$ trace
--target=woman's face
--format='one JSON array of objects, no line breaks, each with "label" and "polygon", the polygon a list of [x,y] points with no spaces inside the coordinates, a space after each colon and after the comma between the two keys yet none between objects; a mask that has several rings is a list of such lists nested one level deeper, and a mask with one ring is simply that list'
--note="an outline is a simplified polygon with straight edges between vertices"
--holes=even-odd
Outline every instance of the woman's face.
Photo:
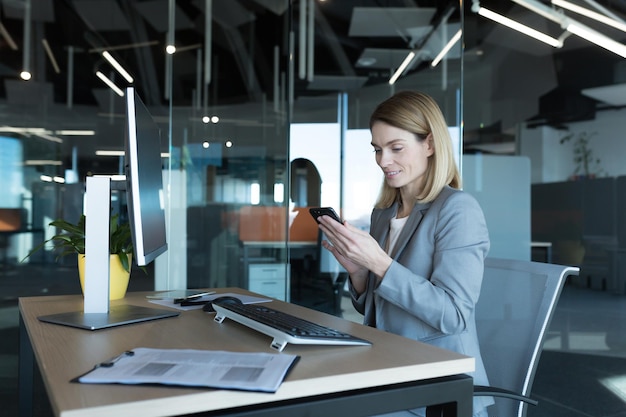
[{"label": "woman's face", "polygon": [[415,134],[380,121],[374,123],[371,130],[372,136],[372,145],[374,149],[377,163],[383,171],[387,183],[390,187],[403,189],[416,196],[423,188],[428,165],[428,159],[434,152],[431,135],[425,141],[419,141]]}]

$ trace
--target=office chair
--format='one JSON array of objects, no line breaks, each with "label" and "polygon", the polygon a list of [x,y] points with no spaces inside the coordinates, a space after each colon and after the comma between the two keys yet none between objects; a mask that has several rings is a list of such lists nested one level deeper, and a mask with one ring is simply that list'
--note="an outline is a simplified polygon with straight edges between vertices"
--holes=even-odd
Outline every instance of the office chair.
[{"label": "office chair", "polygon": [[532,385],[542,349],[546,333],[548,329],[566,277],[570,275],[578,275],[580,268],[553,264],[516,260],[488,258],[485,262],[485,269],[480,298],[476,306],[476,321],[481,352],[489,379],[490,387],[474,386],[474,396],[492,396],[496,403],[488,408],[489,416],[508,417],[525,417],[528,404],[536,405],[537,401],[530,398]]},{"label": "office chair", "polygon": [[348,275],[344,268],[338,263],[332,254],[321,245],[322,240],[326,238],[320,230],[318,233],[316,258],[312,265],[311,271],[308,279],[306,283],[299,283],[300,287],[309,294],[307,302],[311,308],[341,317],[342,313],[341,304],[344,286],[348,277]]}]

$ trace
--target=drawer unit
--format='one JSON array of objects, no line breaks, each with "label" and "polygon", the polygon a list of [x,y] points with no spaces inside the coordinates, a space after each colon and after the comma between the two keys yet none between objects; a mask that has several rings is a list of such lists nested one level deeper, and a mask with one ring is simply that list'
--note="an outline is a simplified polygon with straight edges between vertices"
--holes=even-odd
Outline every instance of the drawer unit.
[{"label": "drawer unit", "polygon": [[288,280],[286,274],[286,264],[262,263],[260,264],[250,264],[248,272],[248,288],[250,291],[281,300],[287,301],[286,296],[288,293]]}]

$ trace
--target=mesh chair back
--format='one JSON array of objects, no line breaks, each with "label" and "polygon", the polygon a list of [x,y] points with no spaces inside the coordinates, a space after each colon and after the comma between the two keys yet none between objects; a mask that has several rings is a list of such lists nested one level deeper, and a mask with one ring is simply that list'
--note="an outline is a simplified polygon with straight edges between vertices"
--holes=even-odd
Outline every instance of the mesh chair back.
[{"label": "mesh chair back", "polygon": [[[532,384],[546,332],[548,328],[566,276],[578,274],[578,268],[558,265],[526,261],[490,258],[486,260],[481,295],[476,307],[476,320],[481,352],[489,378],[490,386],[507,389],[519,394],[530,396]],[[488,415],[502,417],[525,416],[527,404],[507,398],[494,397],[496,404],[490,408]]]}]

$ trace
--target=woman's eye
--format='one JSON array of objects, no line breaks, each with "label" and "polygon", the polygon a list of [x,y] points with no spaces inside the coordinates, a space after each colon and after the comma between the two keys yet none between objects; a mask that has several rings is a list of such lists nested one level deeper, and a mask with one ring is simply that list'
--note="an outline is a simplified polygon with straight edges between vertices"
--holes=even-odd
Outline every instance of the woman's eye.
[{"label": "woman's eye", "polygon": [[395,147],[391,149],[393,150],[391,151],[398,152],[403,150],[403,148],[399,147]]},{"label": "woman's eye", "polygon": [[381,149],[374,149],[373,152],[376,153],[380,153],[381,151]]}]

